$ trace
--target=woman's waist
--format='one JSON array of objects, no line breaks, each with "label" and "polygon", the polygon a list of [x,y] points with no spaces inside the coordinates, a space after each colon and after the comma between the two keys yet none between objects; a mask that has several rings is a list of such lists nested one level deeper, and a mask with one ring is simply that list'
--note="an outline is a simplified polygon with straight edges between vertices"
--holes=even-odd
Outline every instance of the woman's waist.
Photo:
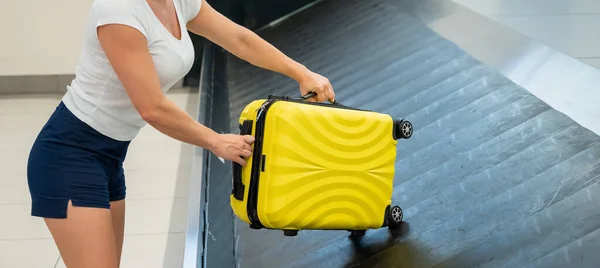
[{"label": "woman's waist", "polygon": [[118,141],[130,141],[137,136],[141,128],[145,126],[146,122],[142,119],[138,112],[125,95],[125,99],[113,99],[115,100],[90,98],[86,93],[75,89],[70,89],[63,98],[62,101],[72,114],[75,117],[99,133],[111,139]]},{"label": "woman's waist", "polygon": [[38,146],[42,146],[49,149],[56,149],[60,151],[60,147],[70,150],[79,150],[88,152],[119,161],[124,161],[130,142],[131,141],[119,141],[111,138],[99,132],[75,116],[62,101],[56,109],[49,120],[47,125],[43,128],[37,140]]}]

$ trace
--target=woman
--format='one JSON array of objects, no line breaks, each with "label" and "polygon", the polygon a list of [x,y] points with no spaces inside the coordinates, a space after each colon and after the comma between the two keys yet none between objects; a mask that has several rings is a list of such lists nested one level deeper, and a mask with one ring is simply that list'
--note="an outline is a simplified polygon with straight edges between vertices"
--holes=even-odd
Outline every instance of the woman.
[{"label": "woman", "polygon": [[312,92],[318,93],[312,101],[334,100],[334,92],[328,80],[292,60],[250,31],[235,24],[214,10],[203,0],[96,0],[92,5],[82,52],[75,78],[61,102],[40,133],[31,150],[28,167],[28,178],[32,201],[32,216],[43,217],[58,247],[64,262],[69,267],[118,267],[120,262],[124,228],[125,200],[125,182],[122,165],[129,143],[146,123],[172,138],[208,149],[219,157],[245,165],[244,158],[251,155],[253,137],[218,133],[200,124],[165,97],[164,93],[190,70],[193,62],[193,48],[187,30],[207,38],[239,57],[259,67],[281,73],[299,82],[301,94]]}]

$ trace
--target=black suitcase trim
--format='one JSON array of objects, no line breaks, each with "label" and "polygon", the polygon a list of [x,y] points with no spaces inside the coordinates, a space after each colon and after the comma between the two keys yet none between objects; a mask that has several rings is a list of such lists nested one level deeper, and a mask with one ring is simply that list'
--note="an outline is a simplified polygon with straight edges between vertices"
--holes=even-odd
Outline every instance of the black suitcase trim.
[{"label": "black suitcase trim", "polygon": [[[244,197],[245,190],[245,186],[242,181],[242,166],[234,161],[232,164],[233,172],[232,193],[235,199],[239,201],[243,201]],[[250,135],[252,131],[253,121],[251,120],[244,120],[243,124],[240,125],[240,135]]]},{"label": "black suitcase trim", "polygon": [[255,138],[253,156],[253,162],[251,172],[247,206],[247,214],[251,223],[251,227],[255,229],[264,228],[260,221],[257,211],[258,193],[258,189],[260,178],[260,174],[262,167],[262,152],[265,121],[266,114],[268,110],[277,100],[275,99],[269,99],[258,109],[257,114],[256,121]]}]

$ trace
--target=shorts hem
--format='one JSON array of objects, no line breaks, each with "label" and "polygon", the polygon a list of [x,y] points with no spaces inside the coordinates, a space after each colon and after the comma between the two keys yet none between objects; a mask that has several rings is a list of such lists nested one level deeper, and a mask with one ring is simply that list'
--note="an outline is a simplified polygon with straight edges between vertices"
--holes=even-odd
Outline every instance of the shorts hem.
[{"label": "shorts hem", "polygon": [[84,201],[75,199],[71,199],[72,205],[75,207],[82,207],[97,208],[110,209],[110,204],[100,203],[96,202]]},{"label": "shorts hem", "polygon": [[119,196],[111,197],[109,201],[112,202],[124,200],[126,197],[126,195],[117,195]]},{"label": "shorts hem", "polygon": [[85,201],[73,199],[37,199],[32,202],[31,211],[31,215],[35,217],[47,218],[62,219],[67,218],[67,214],[68,202],[71,201],[73,207],[86,207],[93,208],[110,209],[110,204],[106,204],[94,202]]}]

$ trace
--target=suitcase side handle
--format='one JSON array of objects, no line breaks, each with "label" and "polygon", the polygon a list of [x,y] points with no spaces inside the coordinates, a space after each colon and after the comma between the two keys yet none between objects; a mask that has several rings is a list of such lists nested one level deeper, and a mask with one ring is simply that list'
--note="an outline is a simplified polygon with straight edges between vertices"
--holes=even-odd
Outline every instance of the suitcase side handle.
[{"label": "suitcase side handle", "polygon": [[[235,162],[232,163],[233,173],[232,194],[236,200],[243,201],[245,189],[245,185],[243,184],[242,177],[242,166]],[[240,125],[240,135],[250,135],[252,131],[253,120],[244,120],[242,125]]]}]

